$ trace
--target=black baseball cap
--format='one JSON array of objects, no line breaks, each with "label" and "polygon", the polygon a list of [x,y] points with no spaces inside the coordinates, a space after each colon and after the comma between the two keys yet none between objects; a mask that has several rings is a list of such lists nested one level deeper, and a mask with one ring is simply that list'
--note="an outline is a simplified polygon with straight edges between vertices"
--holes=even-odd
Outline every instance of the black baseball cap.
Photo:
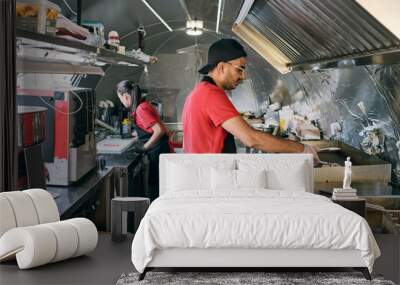
[{"label": "black baseball cap", "polygon": [[201,68],[198,72],[202,74],[206,74],[216,66],[220,62],[225,62],[236,59],[242,57],[246,57],[247,55],[242,45],[237,41],[233,39],[222,39],[215,42],[209,47],[208,54],[208,60],[207,65]]}]

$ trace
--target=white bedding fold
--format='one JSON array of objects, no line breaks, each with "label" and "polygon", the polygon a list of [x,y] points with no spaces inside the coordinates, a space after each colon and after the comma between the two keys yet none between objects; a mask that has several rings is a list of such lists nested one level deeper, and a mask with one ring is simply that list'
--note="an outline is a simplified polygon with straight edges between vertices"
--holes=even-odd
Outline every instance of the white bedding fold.
[{"label": "white bedding fold", "polygon": [[137,270],[141,273],[151,260],[155,249],[174,248],[244,248],[341,249],[359,249],[367,266],[371,272],[374,261],[381,254],[366,220],[354,213],[341,207],[322,196],[304,192],[294,191],[283,191],[259,189],[250,189],[237,191],[220,191],[216,193],[201,191],[187,191],[167,193],[153,202],[141,223],[132,243],[132,261]]}]

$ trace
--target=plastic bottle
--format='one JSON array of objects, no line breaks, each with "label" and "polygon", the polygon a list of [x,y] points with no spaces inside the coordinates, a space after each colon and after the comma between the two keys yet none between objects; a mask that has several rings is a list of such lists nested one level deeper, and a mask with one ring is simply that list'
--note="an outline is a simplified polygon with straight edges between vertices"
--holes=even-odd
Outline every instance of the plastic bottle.
[{"label": "plastic bottle", "polygon": [[127,118],[125,118],[122,122],[122,135],[121,133],[122,138],[126,138],[131,136],[131,127],[130,120]]}]

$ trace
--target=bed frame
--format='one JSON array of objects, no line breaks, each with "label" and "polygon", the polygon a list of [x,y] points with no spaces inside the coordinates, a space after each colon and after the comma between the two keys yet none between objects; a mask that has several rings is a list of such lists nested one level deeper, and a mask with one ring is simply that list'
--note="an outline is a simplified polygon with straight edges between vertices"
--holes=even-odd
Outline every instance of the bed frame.
[{"label": "bed frame", "polygon": [[262,269],[281,268],[287,269],[292,268],[353,268],[354,270],[361,271],[367,280],[372,279],[359,250],[330,250],[308,249],[239,249],[235,248],[227,249],[194,249],[172,248],[171,249],[157,250],[154,253],[153,259],[139,276],[139,280],[143,280],[147,272],[157,268],[204,268],[209,269],[216,268],[228,268],[237,269],[237,271],[244,271],[256,268]]},{"label": "bed frame", "polygon": [[[156,250],[152,260],[145,269],[139,276],[139,280],[143,280],[147,272],[154,269],[179,268],[205,268],[209,269],[226,268],[234,269],[238,271],[244,271],[256,268],[262,269],[271,268],[345,268],[352,268],[363,273],[364,277],[368,280],[372,279],[359,250],[339,250],[317,249],[244,249],[232,248],[216,249],[170,248],[168,249]],[[234,159],[244,157],[269,156],[273,159],[299,159],[303,159],[310,165],[305,174],[309,177],[310,184],[307,192],[313,192],[313,174],[312,155],[286,154],[221,154],[217,155],[173,154],[169,154],[160,156],[160,195],[166,192],[165,186],[167,177],[167,164],[169,160],[198,159],[214,160],[223,157],[226,159]]]}]

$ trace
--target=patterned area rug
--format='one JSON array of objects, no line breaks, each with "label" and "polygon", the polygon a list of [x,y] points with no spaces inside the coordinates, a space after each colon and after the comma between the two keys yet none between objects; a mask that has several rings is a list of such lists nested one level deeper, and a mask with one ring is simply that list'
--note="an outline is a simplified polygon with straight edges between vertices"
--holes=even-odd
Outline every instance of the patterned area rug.
[{"label": "patterned area rug", "polygon": [[148,272],[144,280],[138,281],[139,273],[133,273],[123,274],[115,285],[139,285],[154,284],[161,285],[165,284],[176,285],[196,284],[231,285],[259,284],[276,285],[319,284],[317,285],[356,285],[360,284],[377,285],[396,285],[391,281],[384,280],[381,276],[372,275],[373,281],[366,280],[361,273],[357,272]]}]

